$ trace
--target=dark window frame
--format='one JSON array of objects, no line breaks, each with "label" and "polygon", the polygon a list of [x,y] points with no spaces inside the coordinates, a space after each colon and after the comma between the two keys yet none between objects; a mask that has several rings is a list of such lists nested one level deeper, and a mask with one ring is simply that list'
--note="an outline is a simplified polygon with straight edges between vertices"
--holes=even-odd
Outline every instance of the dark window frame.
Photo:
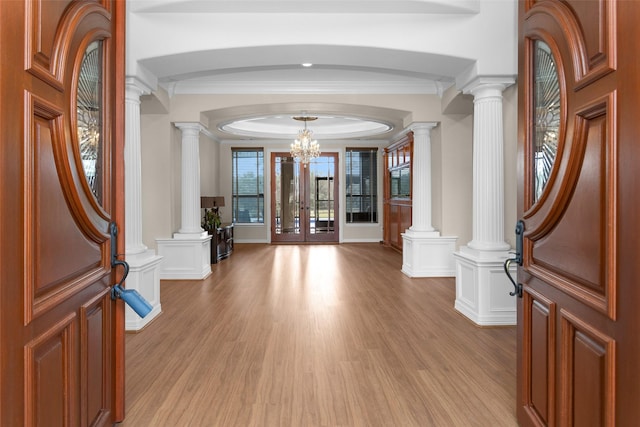
[{"label": "dark window frame", "polygon": [[[346,147],[345,152],[345,222],[348,224],[374,224],[379,222],[378,207],[378,155],[379,149],[375,147]],[[357,152],[358,156],[354,156]],[[366,156],[362,154],[366,152]]]},{"label": "dark window frame", "polygon": [[[232,148],[232,219],[235,224],[264,224],[265,219],[264,204],[264,148]],[[254,173],[254,177],[248,176],[243,177],[244,182],[241,186],[241,180],[238,176],[239,168],[247,174]],[[251,164],[255,158],[255,169]],[[251,191],[252,185],[255,185],[255,191]],[[243,163],[241,168],[240,163]]]}]

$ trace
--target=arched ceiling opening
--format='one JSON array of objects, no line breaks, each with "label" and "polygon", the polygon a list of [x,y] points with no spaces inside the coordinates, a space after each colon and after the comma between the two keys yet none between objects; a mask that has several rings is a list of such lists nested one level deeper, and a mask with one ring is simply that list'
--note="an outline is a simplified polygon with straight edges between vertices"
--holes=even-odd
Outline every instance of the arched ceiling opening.
[{"label": "arched ceiling opening", "polygon": [[[477,75],[516,75],[516,7],[511,0],[347,0],[318,2],[309,0],[128,0],[127,37],[127,74],[143,80],[152,90],[163,89],[170,97],[193,94],[334,94],[344,96],[363,94],[418,94],[442,96],[446,89],[455,86],[459,88]],[[211,118],[215,133],[223,128],[235,132],[234,138],[256,138],[260,133],[259,128],[265,128],[265,138],[284,133],[266,131],[284,126],[282,117],[290,117],[303,111],[327,117],[326,124],[335,123],[336,129],[357,123],[364,125],[361,131],[321,131],[329,135],[349,135],[353,138],[362,138],[367,128],[373,129],[371,137],[388,136],[389,131],[380,133],[376,123],[385,123],[398,132],[404,120],[395,116],[379,117],[363,106],[358,112],[352,110],[346,105],[324,111],[308,105],[274,111],[265,104],[251,104],[232,118],[227,111],[224,117],[201,113]]]},{"label": "arched ceiling opening", "polygon": [[246,105],[241,107],[225,108],[206,111],[201,114],[209,120],[211,131],[217,139],[293,139],[304,124],[297,120],[293,117],[304,116],[318,117],[308,124],[315,137],[322,140],[335,139],[388,139],[403,128],[403,124],[410,112],[401,110],[350,104],[312,102],[314,103],[281,103]]}]

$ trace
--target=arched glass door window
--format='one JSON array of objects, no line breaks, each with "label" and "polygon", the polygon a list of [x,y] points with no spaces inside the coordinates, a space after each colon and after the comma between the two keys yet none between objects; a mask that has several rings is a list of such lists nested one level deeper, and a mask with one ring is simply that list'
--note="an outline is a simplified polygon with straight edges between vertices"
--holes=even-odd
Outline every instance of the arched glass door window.
[{"label": "arched glass door window", "polygon": [[102,184],[103,180],[102,161],[103,157],[102,100],[102,41],[93,41],[87,48],[84,54],[80,70],[77,88],[77,129],[80,154],[85,175],[90,188],[99,203],[102,203]]},{"label": "arched glass door window", "polygon": [[537,40],[535,44],[534,73],[534,120],[535,126],[533,130],[534,152],[533,160],[534,184],[534,202],[539,200],[549,180],[553,166],[557,156],[560,121],[560,88],[557,67],[549,46],[541,40]]}]

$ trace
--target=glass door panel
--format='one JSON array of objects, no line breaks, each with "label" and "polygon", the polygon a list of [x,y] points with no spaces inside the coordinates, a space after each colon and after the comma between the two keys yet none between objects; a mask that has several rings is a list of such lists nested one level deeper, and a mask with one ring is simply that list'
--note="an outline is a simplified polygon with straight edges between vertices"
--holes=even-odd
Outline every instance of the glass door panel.
[{"label": "glass door panel", "polygon": [[[329,155],[324,155],[315,159],[308,164],[309,178],[309,195],[311,196],[309,200],[309,235],[308,240],[317,240],[321,241],[332,240],[336,232],[336,222],[335,183],[336,157]],[[331,236],[327,240],[327,234]],[[326,236],[317,236],[323,234]]]},{"label": "glass door panel", "polygon": [[557,156],[561,116],[560,87],[559,77],[556,64],[550,48],[545,42],[538,39],[535,43],[535,57],[534,62],[535,78],[533,84],[534,105],[532,121],[535,125],[533,132],[534,149],[533,162],[533,176],[534,188],[533,195],[535,203],[540,199],[549,180]]},{"label": "glass door panel", "polygon": [[301,222],[300,217],[302,210],[301,190],[303,189],[301,179],[299,166],[290,155],[282,153],[272,153],[272,241],[282,242],[289,241],[304,241],[304,221]]},{"label": "glass door panel", "polygon": [[272,153],[272,216],[272,242],[338,242],[338,205],[336,198],[338,191],[338,182],[336,174],[338,154],[322,154],[305,166],[296,161],[289,153]]}]

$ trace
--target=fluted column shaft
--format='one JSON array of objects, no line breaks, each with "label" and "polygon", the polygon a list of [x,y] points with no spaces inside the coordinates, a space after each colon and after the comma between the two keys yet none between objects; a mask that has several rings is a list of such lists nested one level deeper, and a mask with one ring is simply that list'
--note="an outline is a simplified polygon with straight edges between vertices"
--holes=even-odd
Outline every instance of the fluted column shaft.
[{"label": "fluted column shaft", "polygon": [[126,227],[125,240],[126,254],[132,255],[145,252],[147,248],[142,239],[142,222],[141,155],[140,108],[140,96],[145,93],[145,87],[135,79],[129,77],[126,81],[125,104],[125,138],[124,155],[125,177],[125,217]]},{"label": "fluted column shaft", "polygon": [[473,221],[472,240],[468,245],[471,249],[494,251],[502,251],[510,249],[510,245],[504,241],[504,142],[502,92],[508,84],[502,82],[498,83],[494,82],[487,83],[479,82],[464,92],[474,95],[473,165]]},{"label": "fluted column shaft", "polygon": [[432,224],[431,151],[431,141],[430,137],[431,129],[437,125],[436,123],[420,123],[412,126],[414,136],[412,166],[412,224],[409,230],[417,232],[430,232],[434,231]]},{"label": "fluted column shaft", "polygon": [[200,234],[204,231],[200,225],[200,170],[199,147],[199,133],[205,129],[200,123],[192,122],[181,122],[174,125],[181,130],[182,136],[181,188],[182,192],[181,205],[181,227],[178,233],[185,234]]}]

